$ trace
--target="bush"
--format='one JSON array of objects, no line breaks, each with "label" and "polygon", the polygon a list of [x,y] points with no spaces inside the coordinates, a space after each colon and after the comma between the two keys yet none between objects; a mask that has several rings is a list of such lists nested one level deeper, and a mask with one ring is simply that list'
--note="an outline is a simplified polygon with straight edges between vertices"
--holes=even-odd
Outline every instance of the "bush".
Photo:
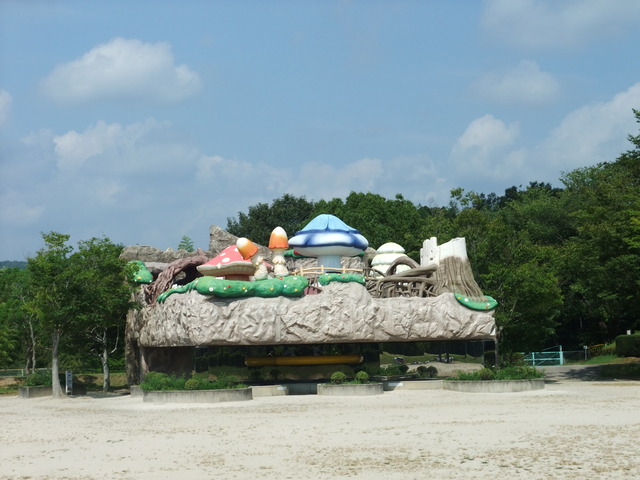
[{"label": "bush", "polygon": [[197,390],[202,389],[202,385],[200,380],[196,378],[191,378],[186,381],[184,386],[186,390]]},{"label": "bush", "polygon": [[343,384],[346,380],[347,379],[346,374],[340,371],[337,371],[332,374],[330,378],[332,384]]},{"label": "bush", "polygon": [[622,335],[617,337],[615,342],[616,346],[616,355],[623,357],[640,357],[640,334],[636,333],[630,335]]},{"label": "bush", "polygon": [[140,385],[141,389],[145,391],[158,390],[178,390],[184,388],[185,378],[179,378],[160,372],[148,372],[145,376],[143,381]]},{"label": "bush", "polygon": [[423,365],[417,367],[416,371],[419,377],[422,378],[434,378],[437,376],[438,372],[437,368],[433,366],[426,367]]},{"label": "bush", "polygon": [[535,379],[544,377],[544,372],[538,370],[533,367],[523,366],[512,366],[497,370],[486,368],[470,372],[457,372],[456,376],[451,378],[450,380],[468,381],[509,380]]},{"label": "bush", "polygon": [[211,389],[224,389],[245,388],[247,385],[240,384],[238,378],[234,376],[230,375],[220,375],[210,386]]},{"label": "bush", "polygon": [[401,370],[400,370],[398,365],[386,365],[380,367],[379,370],[378,374],[382,376],[397,376],[401,375]]},{"label": "bush", "polygon": [[52,386],[52,376],[50,371],[46,370],[44,371],[36,371],[35,373],[31,374],[26,377],[24,385],[27,386]]},{"label": "bush", "polygon": [[495,371],[495,380],[515,380],[530,379],[543,378],[545,373],[533,367],[525,366],[512,366]]},{"label": "bush", "polygon": [[369,376],[367,372],[363,371],[360,371],[356,373],[355,378],[356,383],[359,383],[364,384],[369,383]]},{"label": "bush", "polygon": [[405,374],[408,372],[409,368],[409,366],[405,364],[402,364],[398,366],[398,368],[401,373],[401,374]]},{"label": "bush", "polygon": [[232,376],[221,376],[214,382],[194,377],[186,380],[184,377],[178,377],[158,372],[148,372],[143,381],[140,385],[141,389],[146,391],[159,390],[208,390],[221,389],[244,388],[247,386],[243,384],[239,384],[237,378]]},{"label": "bush", "polygon": [[600,355],[616,355],[616,344],[615,342],[613,343],[604,345],[600,350],[599,356]]}]

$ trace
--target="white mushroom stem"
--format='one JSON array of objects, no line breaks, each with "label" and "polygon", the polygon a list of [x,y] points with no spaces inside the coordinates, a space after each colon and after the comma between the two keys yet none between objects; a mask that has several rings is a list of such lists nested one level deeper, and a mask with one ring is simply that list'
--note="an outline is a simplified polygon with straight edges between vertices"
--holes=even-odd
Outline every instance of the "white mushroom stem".
[{"label": "white mushroom stem", "polygon": [[272,261],[274,268],[274,274],[277,276],[288,276],[289,272],[286,266],[286,261],[284,257],[284,249],[272,249],[273,255]]}]

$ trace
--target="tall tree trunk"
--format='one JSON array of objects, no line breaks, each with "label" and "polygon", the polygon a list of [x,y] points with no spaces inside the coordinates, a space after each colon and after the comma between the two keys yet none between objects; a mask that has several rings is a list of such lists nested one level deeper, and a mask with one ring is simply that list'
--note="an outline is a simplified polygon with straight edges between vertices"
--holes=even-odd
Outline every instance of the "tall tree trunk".
[{"label": "tall tree trunk", "polygon": [[103,338],[101,359],[103,372],[103,392],[107,392],[110,387],[110,371],[108,363],[109,353],[107,342],[107,333],[105,328],[103,334]]},{"label": "tall tree trunk", "polygon": [[29,329],[30,333],[31,347],[31,364],[32,372],[35,373],[36,365],[36,340],[33,327],[33,321],[32,319],[28,319]]},{"label": "tall tree trunk", "polygon": [[59,330],[55,329],[52,334],[52,397],[60,398],[63,397],[63,393],[59,377],[59,370],[58,353],[61,334]]}]

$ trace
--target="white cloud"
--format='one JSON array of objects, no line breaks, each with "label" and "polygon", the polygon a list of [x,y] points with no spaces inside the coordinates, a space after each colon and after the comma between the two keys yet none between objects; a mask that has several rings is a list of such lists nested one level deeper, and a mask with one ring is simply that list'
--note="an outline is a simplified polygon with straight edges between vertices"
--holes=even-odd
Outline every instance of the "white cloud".
[{"label": "white cloud", "polygon": [[557,97],[559,89],[558,83],[551,74],[541,71],[537,63],[529,60],[523,60],[515,67],[505,71],[488,73],[473,84],[472,89],[479,96],[498,103],[510,104],[537,105],[550,103]]},{"label": "white cloud", "polygon": [[640,107],[640,83],[637,83],[625,91],[617,94],[610,101],[587,105],[568,114],[560,124],[538,148],[536,156],[547,160],[550,165],[561,165],[563,171],[607,161],[613,161],[622,153],[631,147],[627,139],[629,134],[635,134],[637,127],[632,109]]},{"label": "white cloud", "polygon": [[613,36],[626,28],[636,28],[640,15],[640,3],[636,0],[617,0],[613,3],[601,0],[486,0],[482,23],[486,31],[515,46],[534,49],[545,48],[571,48],[583,45],[601,38]]},{"label": "white cloud", "polygon": [[45,209],[43,203],[36,201],[15,190],[6,190],[0,196],[0,221],[11,226],[31,225],[40,219]]},{"label": "white cloud", "polygon": [[470,123],[463,134],[458,139],[452,149],[450,159],[459,174],[468,177],[489,177],[504,176],[506,166],[517,166],[520,162],[519,156],[513,152],[509,153],[509,149],[513,146],[519,134],[519,124],[513,123],[508,125],[491,115],[485,115]]},{"label": "white cloud", "polygon": [[470,189],[484,192],[495,191],[498,184],[502,186],[527,184],[531,181],[557,182],[563,172],[608,161],[614,161],[624,152],[632,148],[627,139],[628,135],[637,133],[637,125],[632,109],[640,105],[640,82],[617,94],[609,101],[587,105],[571,112],[550,132],[546,139],[535,145],[526,146],[517,143],[519,131],[517,124],[508,125],[488,114],[473,121],[452,148],[450,160],[459,175],[458,179],[467,185],[474,184]]},{"label": "white cloud", "polygon": [[12,100],[12,96],[5,90],[0,88],[0,127],[6,124],[10,116]]},{"label": "white cloud", "polygon": [[180,101],[195,94],[201,87],[201,81],[198,74],[184,65],[175,65],[170,44],[163,42],[152,44],[133,39],[116,38],[107,43],[98,45],[76,60],[56,67],[52,73],[43,80],[42,87],[46,95],[62,104],[70,104],[102,100],[142,100],[157,103],[171,103]]},{"label": "white cloud", "polygon": [[[99,121],[81,133],[71,131],[53,138],[58,167],[63,170],[76,169],[93,159],[102,156],[101,161],[113,166],[118,165],[125,171],[138,170],[140,165],[146,165],[152,160],[148,154],[143,154],[146,145],[152,144],[144,141],[147,136],[160,136],[156,133],[169,125],[149,118],[149,120],[124,126],[118,123],[108,124],[103,121]],[[159,142],[162,146],[156,148],[165,149],[164,154],[168,153],[165,142]]]}]

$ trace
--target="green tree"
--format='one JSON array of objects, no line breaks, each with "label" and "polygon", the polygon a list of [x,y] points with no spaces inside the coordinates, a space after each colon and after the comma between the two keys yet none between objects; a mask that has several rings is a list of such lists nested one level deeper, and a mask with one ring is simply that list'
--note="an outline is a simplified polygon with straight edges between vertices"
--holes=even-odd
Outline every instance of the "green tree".
[{"label": "green tree", "polygon": [[248,213],[238,212],[238,219],[227,218],[227,232],[240,237],[245,237],[261,245],[268,245],[271,233],[275,227],[280,226],[286,231],[289,237],[293,236],[298,231],[303,228],[310,219],[314,204],[303,197],[296,197],[289,194],[285,194],[280,198],[273,200],[271,204],[262,203],[249,207]]},{"label": "green tree", "polygon": [[351,192],[345,201],[335,198],[329,201],[321,201],[317,202],[310,218],[322,214],[331,214],[338,217],[350,226],[359,230],[368,241],[371,247],[377,249],[384,243],[393,242],[400,244],[408,255],[419,262],[419,252],[426,234],[425,218],[431,213],[429,208],[417,206],[399,194],[392,200],[376,194]]},{"label": "green tree", "polygon": [[187,237],[186,235],[182,237],[178,246],[178,249],[182,249],[187,251],[188,252],[192,252],[195,250],[194,245],[192,240],[188,235]]},{"label": "green tree", "polygon": [[33,371],[36,367],[39,340],[37,319],[30,313],[27,307],[29,298],[29,272],[23,269],[15,268],[1,268],[0,273],[0,365],[16,366],[23,361],[27,372]]},{"label": "green tree", "polygon": [[82,292],[83,298],[81,302],[82,308],[78,313],[81,327],[81,332],[93,345],[92,352],[100,358],[103,374],[103,390],[108,391],[110,383],[109,355],[115,352],[119,346],[120,333],[123,329],[128,310],[140,307],[131,300],[132,289],[125,279],[130,277],[133,267],[119,257],[124,247],[113,243],[107,238],[92,238],[91,240],[78,242],[78,250],[70,259],[77,274],[77,278],[84,286]]},{"label": "green tree", "polygon": [[[621,155],[617,161],[602,163],[596,166],[577,169],[564,175],[562,179],[566,186],[565,192],[576,234],[562,245],[562,261],[558,268],[565,295],[563,335],[576,337],[577,331],[579,343],[597,342],[610,340],[629,329],[633,330],[640,327],[640,308],[637,301],[640,273],[640,255],[634,240],[638,234],[637,225],[640,197],[640,135],[629,137],[635,148]],[[640,112],[634,111],[637,117],[640,123]]]},{"label": "green tree", "polygon": [[59,378],[59,351],[61,338],[65,332],[77,323],[83,307],[82,302],[84,298],[82,292],[83,287],[77,278],[77,271],[71,266],[70,257],[73,248],[68,245],[69,235],[54,232],[42,233],[45,247],[37,251],[36,256],[28,259],[28,269],[30,273],[32,282],[32,294],[29,306],[30,310],[39,320],[51,339],[52,355],[51,365],[52,369],[52,395],[60,398],[63,394]]}]

